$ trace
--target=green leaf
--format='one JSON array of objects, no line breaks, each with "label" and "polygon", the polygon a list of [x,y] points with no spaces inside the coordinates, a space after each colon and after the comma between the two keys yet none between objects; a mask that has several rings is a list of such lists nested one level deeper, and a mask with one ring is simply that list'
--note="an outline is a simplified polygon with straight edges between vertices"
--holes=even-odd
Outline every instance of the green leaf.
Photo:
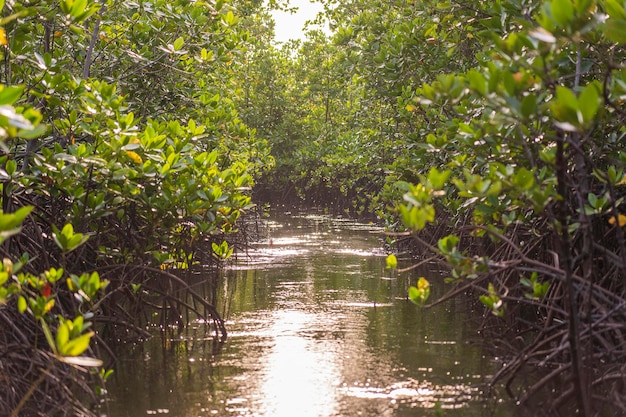
[{"label": "green leaf", "polygon": [[610,182],[611,183],[616,183],[618,179],[622,177],[621,174],[621,169],[618,175],[618,170],[615,166],[611,165],[612,166],[609,166],[606,172],[607,175]]},{"label": "green leaf", "polygon": [[580,95],[579,100],[578,98],[579,108],[583,118],[582,123],[588,124],[593,121],[595,117],[600,105],[599,94],[596,84],[593,83],[586,86]]},{"label": "green leaf", "polygon": [[525,96],[522,100],[520,109],[521,113],[524,118],[528,118],[535,114],[537,107],[537,100],[534,94],[531,93]]},{"label": "green leaf", "polygon": [[18,137],[29,140],[37,138],[42,136],[46,133],[47,129],[46,125],[40,124],[28,129],[21,129],[17,134]]},{"label": "green leaf", "polygon": [[513,185],[519,189],[524,191],[528,191],[534,186],[535,182],[535,178],[532,172],[525,168],[520,168],[515,174],[512,179]]},{"label": "green leaf", "polygon": [[63,347],[59,346],[58,353],[63,356],[76,356],[80,355],[88,349],[91,337],[95,334],[93,332],[89,332],[75,338],[69,341],[62,346]]},{"label": "green leaf", "polygon": [[71,324],[69,325],[71,338],[75,338],[76,337],[82,333],[82,331],[86,329],[86,327],[84,323],[84,319],[82,315],[78,315],[73,322],[68,322]]},{"label": "green leaf", "polygon": [[578,100],[574,92],[568,88],[563,86],[556,86],[556,98],[559,103],[565,106],[570,107],[574,109],[578,109],[577,102],[578,104]]},{"label": "green leaf", "polygon": [[223,14],[223,18],[225,22],[229,26],[233,26],[238,22],[238,18],[234,15],[232,11],[228,11],[224,16]]},{"label": "green leaf", "polygon": [[58,353],[54,338],[53,337],[48,325],[44,319],[43,318],[39,318],[45,337],[52,351],[56,354]]},{"label": "green leaf", "polygon": [[83,244],[87,241],[89,237],[80,233],[74,233],[74,229],[71,223],[67,223],[60,232],[53,224],[53,237],[55,242],[59,248],[66,252],[70,252],[77,248]]},{"label": "green leaf", "polygon": [[533,282],[527,278],[523,278],[525,277],[521,278],[520,279],[520,283],[525,286],[529,288],[532,288],[533,286]]},{"label": "green leaf", "polygon": [[182,47],[184,45],[184,41],[183,37],[179,37],[174,41],[173,46],[175,51],[179,51]]},{"label": "green leaf", "polygon": [[70,8],[69,13],[72,17],[76,19],[80,17],[83,13],[84,12],[87,5],[87,0],[73,0],[72,3],[73,3]]},{"label": "green leaf", "polygon": [[602,27],[603,32],[608,39],[614,42],[621,43],[626,43],[626,19],[622,19],[610,18]]},{"label": "green leaf", "polygon": [[17,164],[14,159],[13,161],[12,159],[6,162],[5,170],[9,176],[13,176],[17,169]]},{"label": "green leaf", "polygon": [[489,296],[485,295],[481,295],[480,294],[479,299],[483,305],[484,304],[487,307],[491,309],[493,308],[493,301]]},{"label": "green leaf", "polygon": [[572,20],[574,16],[574,9],[573,4],[571,0],[553,0],[551,4],[551,12],[552,16],[557,23],[563,26],[567,26]]},{"label": "green leaf", "polygon": [[400,206],[400,212],[405,226],[414,231],[418,231],[423,229],[427,223],[434,221],[435,215],[435,208],[431,205],[427,204],[420,207],[414,206],[409,209],[405,206]]},{"label": "green leaf", "polygon": [[579,117],[580,113],[580,110],[578,106],[578,99],[572,90],[562,86],[556,86],[556,96],[551,105],[551,109],[555,119],[558,121],[557,125],[562,129],[568,131],[576,131],[581,122]]},{"label": "green leaf", "polygon": [[479,300],[487,307],[492,310],[493,314],[501,318],[504,314],[504,305],[502,301],[496,291],[492,283],[489,283],[488,288],[488,295],[483,295],[479,296]]},{"label": "green leaf", "polygon": [[18,12],[2,18],[0,20],[0,26],[5,26],[9,23],[19,18],[23,17],[28,16],[29,12],[29,9],[24,8],[26,9],[21,10]]},{"label": "green leaf", "polygon": [[19,85],[15,86],[7,86],[1,87],[0,92],[0,105],[11,105],[15,103],[20,97],[24,89],[24,86]]},{"label": "green leaf", "polygon": [[85,8],[84,11],[76,16],[76,20],[77,22],[81,22],[87,19],[100,10],[101,6],[100,4],[94,3]]},{"label": "green leaf", "polygon": [[448,254],[452,252],[456,247],[459,241],[458,237],[454,235],[449,235],[440,239],[438,242],[438,246],[440,251],[444,254]]},{"label": "green leaf", "polygon": [[393,254],[391,254],[387,256],[386,261],[386,268],[389,269],[393,269],[397,268],[397,263],[398,265],[397,257]]},{"label": "green leaf", "polygon": [[432,187],[436,190],[442,189],[448,180],[451,174],[450,170],[439,171],[436,167],[432,167],[428,175],[428,181]]},{"label": "green leaf", "polygon": [[[515,95],[517,86],[517,82],[516,82],[512,72],[510,71],[503,71],[502,75],[502,79],[506,92],[508,95],[513,96]],[[515,97],[511,97],[509,98],[513,98]]]},{"label": "green leaf", "polygon": [[594,1],[592,0],[574,0],[574,4],[576,9],[577,14],[583,14],[589,10],[594,3]]},{"label": "green leaf", "polygon": [[486,96],[488,92],[488,87],[487,82],[483,74],[475,70],[471,70],[468,74],[468,76],[470,83],[470,88],[474,90],[482,96]]},{"label": "green leaf", "polygon": [[536,282],[533,286],[533,297],[537,299],[542,299],[545,295],[546,294],[548,289],[549,289],[549,283],[547,282],[542,283]]},{"label": "green leaf", "polygon": [[408,290],[408,296],[411,301],[418,306],[422,306],[426,302],[429,297],[430,293],[430,285],[427,279],[420,277],[417,282],[417,286],[410,286]]},{"label": "green leaf", "polygon": [[0,213],[0,231],[8,231],[13,230],[20,226],[24,219],[30,214],[34,207],[31,206],[25,206],[17,210],[13,213]]},{"label": "green leaf", "polygon": [[24,313],[27,309],[27,302],[24,296],[22,295],[20,295],[18,299],[18,305],[17,303],[18,310],[20,313]]},{"label": "green leaf", "polygon": [[214,242],[212,243],[212,247],[214,255],[218,258],[223,260],[227,259],[231,256],[234,251],[234,249],[233,248],[229,248],[228,242],[224,241],[219,245],[218,245]]},{"label": "green leaf", "polygon": [[74,0],[61,0],[60,3],[61,10],[66,14],[69,14],[71,10],[72,5],[74,2]]},{"label": "green leaf", "polygon": [[626,11],[623,6],[616,0],[604,0],[604,6],[605,10],[610,17],[616,19],[626,19]]},{"label": "green leaf", "polygon": [[56,340],[56,345],[59,352],[61,352],[66,343],[69,341],[70,337],[70,331],[67,322],[62,322],[58,327],[57,331]]}]

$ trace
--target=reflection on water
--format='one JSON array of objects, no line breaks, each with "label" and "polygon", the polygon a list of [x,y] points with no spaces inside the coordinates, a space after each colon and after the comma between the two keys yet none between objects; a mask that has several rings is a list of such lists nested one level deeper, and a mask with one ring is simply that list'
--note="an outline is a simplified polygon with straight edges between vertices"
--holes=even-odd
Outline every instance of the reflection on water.
[{"label": "reflection on water", "polygon": [[[329,416],[334,414],[337,397],[336,386],[340,376],[335,366],[337,359],[333,348],[329,346],[329,342],[307,334],[308,323],[314,318],[309,314],[297,311],[278,311],[271,315],[272,324],[270,330],[273,335],[271,347],[261,361],[261,378],[252,390],[251,397],[260,399],[254,411],[260,415],[281,417],[302,416]],[[314,366],[315,372],[310,371]]]},{"label": "reflection on water", "polygon": [[[237,256],[237,262],[225,270],[218,290],[220,311],[227,320],[229,336],[219,355],[214,353],[211,339],[203,323],[195,323],[179,336],[156,337],[145,344],[131,348],[123,354],[110,387],[112,400],[107,416],[118,417],[158,414],[186,417],[210,416],[272,417],[385,416],[435,416],[438,408],[447,416],[485,416],[479,387],[495,366],[483,358],[480,347],[468,342],[474,336],[468,308],[462,300],[454,300],[431,310],[419,310],[406,300],[407,279],[386,270],[380,230],[368,225],[320,216],[301,216],[291,215],[268,223],[266,239]],[[443,284],[431,276],[434,297],[441,293]],[[496,415],[507,416],[502,409]]]}]

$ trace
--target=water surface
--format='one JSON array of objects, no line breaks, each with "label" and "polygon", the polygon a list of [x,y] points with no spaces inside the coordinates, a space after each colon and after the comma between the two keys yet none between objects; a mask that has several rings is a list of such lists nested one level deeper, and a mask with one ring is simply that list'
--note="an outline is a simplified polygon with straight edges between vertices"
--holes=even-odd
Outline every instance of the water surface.
[{"label": "water surface", "polygon": [[141,345],[130,347],[121,357],[109,387],[111,399],[109,417],[125,417],[158,414],[185,417],[210,416],[271,417],[390,416],[458,416],[509,415],[503,410],[487,410],[481,395],[481,385],[498,366],[483,356],[467,301],[458,299],[427,310],[417,308],[406,300],[407,282],[414,283],[420,273],[431,279],[432,297],[442,293],[445,285],[436,273],[422,270],[412,276],[399,276],[385,268],[384,236],[381,229],[371,225],[326,216],[286,213],[262,224],[263,239],[237,255],[237,260],[224,270],[217,287],[208,293],[216,294],[220,312],[227,321],[228,339],[222,346],[216,346],[205,325],[197,321],[181,334],[165,332]]}]

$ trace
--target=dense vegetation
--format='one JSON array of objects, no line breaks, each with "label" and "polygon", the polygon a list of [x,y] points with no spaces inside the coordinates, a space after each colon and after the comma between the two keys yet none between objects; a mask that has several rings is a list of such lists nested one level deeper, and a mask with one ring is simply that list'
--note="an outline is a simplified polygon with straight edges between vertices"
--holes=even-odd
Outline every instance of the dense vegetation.
[{"label": "dense vegetation", "polygon": [[[214,321],[219,338],[224,334],[223,325],[212,306],[187,287],[186,280],[172,273],[170,267],[185,268],[197,262],[207,265],[233,252],[223,239],[236,230],[239,216],[251,208],[250,190],[255,176],[272,165],[268,145],[243,123],[233,102],[240,94],[238,64],[244,60],[249,33],[237,22],[245,17],[232,4],[179,1],[142,1],[136,2],[67,0],[59,1],[0,1],[0,46],[3,60],[0,64],[0,109],[2,214],[0,218],[2,262],[0,278],[0,372],[4,388],[0,401],[0,415],[90,415],[88,405],[109,372],[98,368],[109,340],[143,336],[147,308],[161,312],[154,321],[161,324],[180,322],[186,309]],[[239,6],[252,8],[256,5],[240,2]]]},{"label": "dense vegetation", "polygon": [[624,199],[626,151],[624,137],[626,78],[626,2],[581,0],[465,2],[453,1],[351,1],[328,1],[324,17],[335,33],[330,40],[313,30],[305,42],[288,46],[287,71],[275,73],[274,81],[284,87],[280,123],[253,125],[273,146],[277,167],[268,174],[266,189],[287,190],[294,188],[309,202],[339,205],[354,213],[376,212],[387,221],[398,242],[411,246],[421,262],[442,263],[448,277],[445,284],[428,277],[420,279],[408,294],[417,304],[427,304],[430,285],[449,285],[451,295],[471,293],[487,308],[482,335],[508,360],[493,381],[503,381],[509,394],[525,405],[538,405],[534,412],[549,415],[616,415],[626,411],[624,389],[625,337],[626,217]]},{"label": "dense vegetation", "polygon": [[509,394],[526,404],[538,403],[545,414],[613,415],[624,411],[626,342],[624,167],[626,163],[624,132],[626,85],[626,3],[619,0],[382,1],[328,0],[319,21],[328,24],[334,35],[312,29],[305,40],[275,46],[268,8],[283,5],[250,0],[223,2],[145,0],[133,1],[37,1],[1,1],[0,36],[0,108],[2,213],[0,217],[3,262],[0,274],[0,378],[12,387],[0,400],[0,414],[90,414],[89,403],[72,394],[78,387],[93,397],[109,372],[96,370],[107,339],[125,332],[142,336],[142,307],[159,309],[161,323],[181,321],[183,308],[212,319],[217,333],[225,331],[212,306],[188,288],[185,278],[169,269],[211,264],[230,254],[229,237],[254,201],[303,201],[360,215],[376,214],[387,223],[397,244],[409,245],[421,262],[438,262],[447,268],[446,284],[425,276],[408,294],[417,304],[427,304],[430,285],[449,285],[450,295],[471,293],[486,307],[483,336],[509,359],[495,379],[505,381]]}]

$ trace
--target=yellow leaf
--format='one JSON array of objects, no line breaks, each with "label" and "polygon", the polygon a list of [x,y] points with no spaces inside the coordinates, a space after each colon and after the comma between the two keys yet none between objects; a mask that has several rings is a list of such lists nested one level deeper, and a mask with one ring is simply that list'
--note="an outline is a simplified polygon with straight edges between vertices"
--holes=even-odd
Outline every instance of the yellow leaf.
[{"label": "yellow leaf", "polygon": [[55,305],[55,301],[54,299],[50,299],[46,304],[43,311],[44,314],[48,313],[54,306]]},{"label": "yellow leaf", "polygon": [[133,161],[138,164],[141,164],[143,161],[140,155],[133,151],[125,151],[126,155]]},{"label": "yellow leaf", "polygon": [[6,36],[6,32],[4,28],[0,27],[0,46],[4,46],[8,45],[8,41]]},{"label": "yellow leaf", "polygon": [[[626,215],[620,213],[618,216],[617,222],[618,222],[620,227],[622,227],[626,225]],[[614,225],[616,224],[616,218],[614,217],[612,217],[608,219],[609,224]]]},{"label": "yellow leaf", "polygon": [[417,287],[419,290],[423,290],[429,287],[429,282],[426,278],[422,277],[418,278]]},{"label": "yellow leaf", "polygon": [[626,185],[626,174],[622,179],[622,180],[615,184],[618,185]]}]

